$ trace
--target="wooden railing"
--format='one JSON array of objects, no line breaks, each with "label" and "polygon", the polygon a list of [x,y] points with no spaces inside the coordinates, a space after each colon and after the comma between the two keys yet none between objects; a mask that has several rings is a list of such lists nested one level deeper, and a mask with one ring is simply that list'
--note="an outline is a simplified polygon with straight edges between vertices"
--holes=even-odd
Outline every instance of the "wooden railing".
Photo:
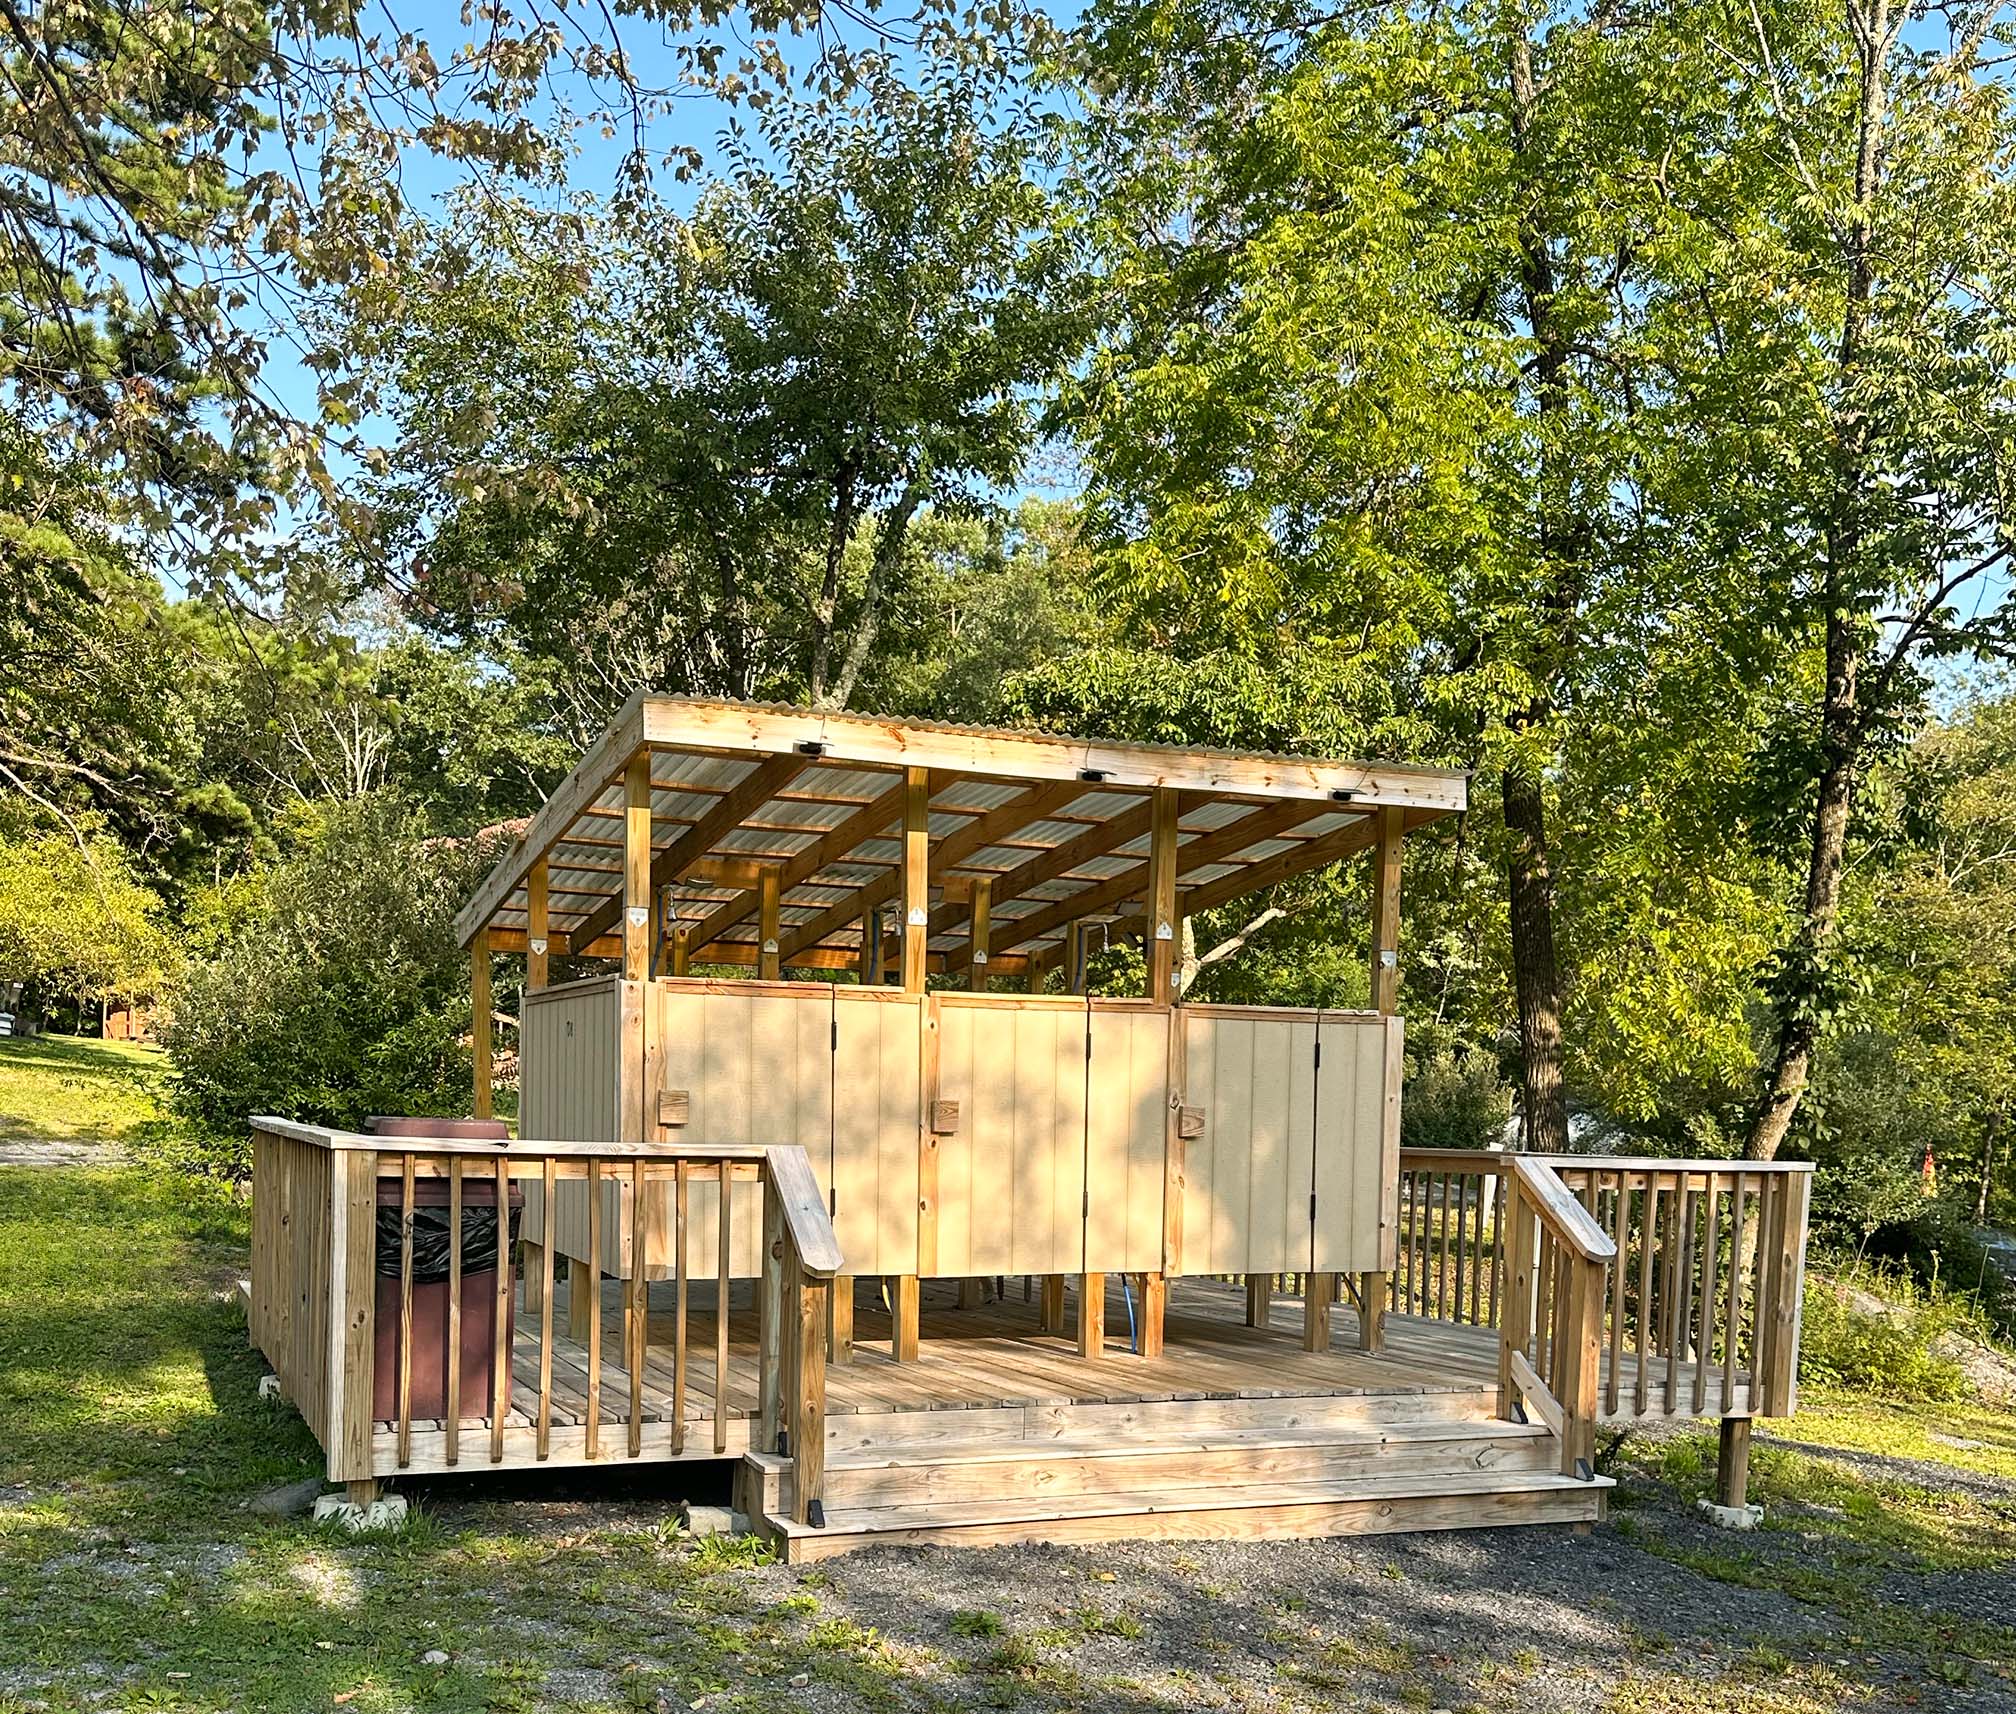
[{"label": "wooden railing", "polygon": [[1482,1151],[1403,1149],[1397,1259],[1388,1282],[1392,1312],[1484,1327],[1502,1327],[1507,1310],[1514,1166],[1546,1166],[1622,1258],[1607,1265],[1599,1327],[1602,1417],[1788,1415],[1795,1409],[1799,1327],[1811,1169],[1807,1163],[1516,1155]]},{"label": "wooden railing", "polygon": [[1600,1406],[1600,1367],[1605,1285],[1618,1249],[1550,1166],[1531,1157],[1513,1156],[1503,1181],[1505,1240],[1503,1312],[1499,1340],[1499,1415],[1510,1416],[1515,1399],[1543,1418],[1559,1437],[1562,1473],[1587,1477],[1594,1472],[1595,1432]]},{"label": "wooden railing", "polygon": [[[799,1146],[532,1142],[369,1136],[255,1118],[251,1334],[324,1447],[331,1480],[365,1484],[379,1476],[464,1466],[464,1313],[489,1320],[489,1395],[474,1413],[491,1464],[545,1461],[554,1456],[556,1328],[553,1267],[558,1180],[585,1179],[589,1256],[630,1258],[618,1362],[605,1360],[599,1278],[568,1355],[582,1400],[578,1446],[560,1448],[568,1463],[645,1453],[646,1373],[652,1354],[644,1259],[653,1250],[659,1209],[670,1203],[674,1262],[669,1451],[685,1453],[690,1374],[688,1208],[693,1183],[719,1183],[720,1237],[712,1323],[713,1452],[729,1451],[729,1226],[738,1185],[760,1195],[768,1255],[759,1287],[758,1412],[752,1445],[793,1453],[797,1519],[814,1522],[823,1490],[826,1294],[842,1259],[808,1159]],[[418,1432],[414,1407],[416,1213],[428,1204],[443,1209],[447,1245],[444,1403]],[[398,1213],[397,1338],[388,1448],[375,1407],[380,1184]],[[537,1385],[521,1390],[513,1381],[516,1266],[510,1218],[512,1184],[538,1183],[542,1230],[528,1233],[527,1313],[537,1310]],[[465,1253],[464,1233],[477,1206],[503,1212],[483,1253]],[[624,1382],[619,1447],[604,1440],[604,1383]],[[491,1275],[480,1309],[463,1289],[471,1274]],[[514,1396],[522,1398],[530,1421],[513,1426]],[[670,1199],[644,1192],[659,1182],[672,1185]]]}]

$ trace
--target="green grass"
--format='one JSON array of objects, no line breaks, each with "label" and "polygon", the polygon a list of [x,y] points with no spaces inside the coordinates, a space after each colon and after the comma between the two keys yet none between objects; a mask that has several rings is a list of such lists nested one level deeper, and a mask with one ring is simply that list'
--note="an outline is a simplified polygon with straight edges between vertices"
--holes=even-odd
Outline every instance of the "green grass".
[{"label": "green grass", "polygon": [[92,1039],[44,1036],[30,1039],[0,1038],[0,1140],[123,1141],[134,1139],[159,1119],[168,1063],[159,1049],[136,1044]]}]

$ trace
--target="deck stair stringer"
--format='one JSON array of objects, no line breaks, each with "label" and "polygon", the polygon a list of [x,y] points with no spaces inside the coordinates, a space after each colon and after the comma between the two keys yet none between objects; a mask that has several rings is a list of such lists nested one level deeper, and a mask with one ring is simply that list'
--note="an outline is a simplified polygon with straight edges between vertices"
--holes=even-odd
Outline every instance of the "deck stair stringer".
[{"label": "deck stair stringer", "polygon": [[[1013,1429],[1008,1412],[898,1412],[877,1432],[856,1421],[829,1438],[822,1523],[815,1527],[791,1520],[791,1460],[753,1452],[742,1467],[742,1505],[791,1563],[880,1544],[990,1545],[1021,1541],[1086,1542],[1121,1539],[1290,1538],[1527,1523],[1587,1523],[1601,1518],[1610,1481],[1561,1476],[1558,1440],[1542,1425],[1504,1422],[1481,1414],[1467,1397],[1445,1416],[1425,1411],[1404,1396],[1373,1400],[1276,1399],[1148,1402],[1131,1407],[1128,1433],[1101,1433],[1097,1416],[1055,1435]],[[957,1439],[946,1432],[956,1425],[982,1430]],[[906,1416],[920,1438],[899,1439]]]}]

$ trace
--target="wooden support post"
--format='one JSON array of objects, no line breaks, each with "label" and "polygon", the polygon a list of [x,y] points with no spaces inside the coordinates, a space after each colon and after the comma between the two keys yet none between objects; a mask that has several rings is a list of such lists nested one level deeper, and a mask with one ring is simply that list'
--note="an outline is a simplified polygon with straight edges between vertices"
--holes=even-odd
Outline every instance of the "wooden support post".
[{"label": "wooden support post", "polygon": [[810,1524],[813,1506],[823,1501],[826,1426],[824,1330],[828,1314],[829,1282],[799,1275],[794,1292],[797,1323],[786,1335],[794,1341],[793,1394],[790,1409],[792,1428],[790,1450],[793,1461],[793,1519],[800,1524]]},{"label": "wooden support post", "polygon": [[1062,1274],[1042,1275],[1039,1316],[1040,1330],[1046,1333],[1061,1334],[1065,1327],[1065,1279]]},{"label": "wooden support post", "polygon": [[650,782],[650,751],[641,749],[631,759],[625,771],[625,811],[624,878],[622,928],[622,974],[625,981],[645,981],[649,976],[651,929],[651,902],[652,808]]},{"label": "wooden support post", "polygon": [[670,975],[682,978],[689,974],[690,962],[692,925],[681,922],[673,926],[670,963]]},{"label": "wooden support post", "polygon": [[842,1274],[834,1277],[828,1304],[828,1361],[836,1366],[849,1364],[853,1361],[855,1276]]},{"label": "wooden support post", "polygon": [[380,1498],[381,1484],[376,1478],[354,1479],[345,1483],[345,1496],[348,1503],[361,1508],[368,1508]]},{"label": "wooden support post", "polygon": [[892,1280],[892,1358],[897,1361],[916,1361],[919,1354],[920,1283],[917,1275],[901,1275]]},{"label": "wooden support post", "polygon": [[567,1262],[569,1293],[567,1326],[569,1339],[585,1343],[591,1326],[599,1314],[600,1273],[593,1263],[570,1257]]},{"label": "wooden support post", "polygon": [[1250,1274],[1246,1276],[1246,1305],[1245,1322],[1247,1326],[1265,1329],[1271,1320],[1272,1275]]},{"label": "wooden support post", "polygon": [[980,1309],[984,1303],[984,1282],[977,1278],[963,1278],[959,1281],[958,1294],[958,1308],[962,1311],[971,1311]]},{"label": "wooden support post", "polygon": [[1377,1353],[1383,1348],[1385,1311],[1389,1294],[1389,1275],[1383,1271],[1369,1271],[1359,1274],[1357,1308],[1360,1349],[1369,1353]]},{"label": "wooden support post", "polygon": [[992,876],[975,878],[972,888],[970,923],[970,940],[972,952],[969,968],[971,990],[985,992],[988,984],[988,942],[991,931],[991,898]]},{"label": "wooden support post", "polygon": [[[926,987],[929,910],[929,825],[930,775],[926,768],[906,767],[899,882],[901,985],[904,992],[922,996]],[[919,1115],[919,1269],[926,1272],[936,1266],[936,1224],[937,1138],[930,1128],[928,1112]],[[919,1352],[920,1276],[906,1273],[893,1282],[892,1356],[898,1361],[915,1361]],[[931,1007],[920,1006],[922,1078],[925,1091],[935,1087],[936,1018]]]},{"label": "wooden support post", "polygon": [[1164,1006],[1175,1001],[1180,957],[1179,923],[1177,917],[1177,885],[1179,829],[1177,792],[1172,788],[1156,787],[1153,794],[1145,923],[1146,927],[1148,976],[1147,997]]},{"label": "wooden support post", "polygon": [[1159,1270],[1140,1274],[1140,1287],[1137,1308],[1137,1331],[1138,1353],[1144,1359],[1158,1358],[1163,1354],[1167,1296],[1166,1275]]},{"label": "wooden support post", "polygon": [[781,902],[781,871],[774,864],[762,870],[759,882],[759,977],[764,980],[778,980],[781,974],[780,952],[781,938],[780,906]]},{"label": "wooden support post", "polygon": [[1081,1358],[1098,1358],[1104,1353],[1105,1274],[1088,1272],[1080,1274],[1077,1311],[1077,1335],[1078,1353]]},{"label": "wooden support post", "polygon": [[1312,1272],[1304,1275],[1304,1348],[1311,1351],[1329,1350],[1331,1339],[1331,1310],[1336,1298],[1336,1275],[1329,1272]]},{"label": "wooden support post", "polygon": [[1726,1416],[1721,1419],[1715,1497],[1716,1505],[1739,1510],[1747,1504],[1747,1484],[1750,1456],[1752,1419],[1747,1416]]},{"label": "wooden support post", "polygon": [[900,880],[900,975],[903,991],[920,994],[925,990],[929,915],[929,771],[924,768],[906,768]]},{"label": "wooden support post", "polygon": [[[1373,852],[1370,993],[1373,1009],[1388,1016],[1397,1010],[1399,991],[1398,944],[1402,845],[1405,818],[1401,808],[1389,806],[1378,809],[1377,839]],[[1360,1349],[1374,1354],[1383,1348],[1384,1316],[1390,1285],[1385,1271],[1362,1272],[1358,1282],[1358,1325]],[[1398,1235],[1382,1232],[1382,1240]]]},{"label": "wooden support post", "polygon": [[472,1013],[472,1113],[476,1119],[489,1119],[493,1112],[492,1067],[492,1005],[489,933],[487,927],[476,931],[470,945]]},{"label": "wooden support post", "polygon": [[548,861],[543,855],[533,863],[527,879],[528,917],[527,937],[527,990],[536,992],[547,987],[549,979],[549,904]]}]

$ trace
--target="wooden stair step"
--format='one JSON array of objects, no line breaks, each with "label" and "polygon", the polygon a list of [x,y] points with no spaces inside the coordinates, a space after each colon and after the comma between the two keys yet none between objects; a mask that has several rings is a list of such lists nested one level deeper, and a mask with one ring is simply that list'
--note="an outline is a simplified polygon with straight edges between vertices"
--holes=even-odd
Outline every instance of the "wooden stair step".
[{"label": "wooden stair step", "polygon": [[1466,1474],[1397,1473],[1344,1479],[936,1502],[830,1509],[821,1529],[774,1517],[766,1524],[789,1562],[806,1560],[871,1545],[992,1545],[1016,1542],[1087,1542],[1128,1539],[1288,1538],[1534,1523],[1581,1523],[1599,1519],[1611,1481],[1600,1477],[1585,1481],[1542,1471],[1473,1471]]}]

